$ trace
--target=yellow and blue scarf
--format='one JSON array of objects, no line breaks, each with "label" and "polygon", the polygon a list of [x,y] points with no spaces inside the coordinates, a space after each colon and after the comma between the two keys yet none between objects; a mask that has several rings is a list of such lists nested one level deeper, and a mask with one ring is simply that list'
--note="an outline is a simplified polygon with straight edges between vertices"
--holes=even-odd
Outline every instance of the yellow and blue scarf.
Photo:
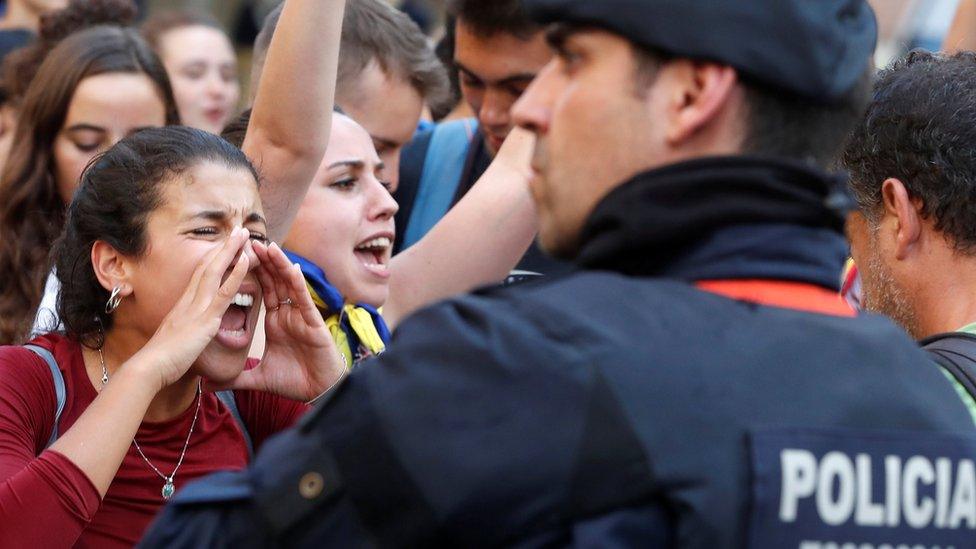
[{"label": "yellow and blue scarf", "polygon": [[368,356],[380,354],[384,351],[391,338],[390,332],[379,311],[374,307],[364,304],[347,304],[341,294],[328,280],[323,270],[308,259],[287,250],[285,252],[290,261],[299,265],[313,300],[325,320],[326,324],[349,368]]}]

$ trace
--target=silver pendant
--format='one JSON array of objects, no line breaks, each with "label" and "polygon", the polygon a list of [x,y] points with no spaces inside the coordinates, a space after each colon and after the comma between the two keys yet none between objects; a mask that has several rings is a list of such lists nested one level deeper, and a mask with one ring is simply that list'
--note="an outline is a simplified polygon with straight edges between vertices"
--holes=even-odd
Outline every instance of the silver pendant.
[{"label": "silver pendant", "polygon": [[167,480],[162,489],[161,494],[164,499],[168,501],[175,491],[175,487],[171,479],[167,479]]}]

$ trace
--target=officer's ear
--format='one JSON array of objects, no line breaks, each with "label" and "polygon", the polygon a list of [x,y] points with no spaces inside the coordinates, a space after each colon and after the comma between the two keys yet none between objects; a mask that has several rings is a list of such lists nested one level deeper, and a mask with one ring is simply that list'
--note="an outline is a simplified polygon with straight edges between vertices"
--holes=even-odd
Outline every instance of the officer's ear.
[{"label": "officer's ear", "polygon": [[894,248],[896,260],[905,260],[918,244],[921,237],[922,230],[921,201],[917,199],[912,199],[903,183],[899,179],[889,178],[883,182],[881,191],[884,216],[891,224],[891,228],[894,232]]},{"label": "officer's ear", "polygon": [[673,72],[669,75],[674,85],[670,99],[671,103],[671,123],[666,137],[670,146],[678,147],[731,111],[733,99],[738,89],[738,79],[736,70],[728,66],[714,63],[687,59],[677,59],[666,64],[666,69]]}]

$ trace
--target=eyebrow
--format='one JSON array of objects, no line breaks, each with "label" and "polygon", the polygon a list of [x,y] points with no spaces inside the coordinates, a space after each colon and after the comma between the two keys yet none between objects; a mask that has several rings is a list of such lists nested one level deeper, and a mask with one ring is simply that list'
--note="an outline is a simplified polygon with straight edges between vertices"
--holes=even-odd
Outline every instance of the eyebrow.
[{"label": "eyebrow", "polygon": [[388,148],[396,148],[400,146],[399,143],[391,139],[374,136],[371,136],[378,149],[380,146]]},{"label": "eyebrow", "polygon": [[[509,76],[499,81],[492,83],[498,85],[517,84],[529,82],[535,79],[536,75],[535,73],[521,73]],[[475,78],[480,81],[484,82],[485,80],[456,60],[454,63],[457,69]]]},{"label": "eyebrow", "polygon": [[[189,216],[185,219],[188,220],[202,219],[212,221],[225,221],[229,216],[228,212],[220,210],[205,210]],[[263,216],[256,212],[252,212],[245,218],[245,224],[252,223],[262,223],[267,225],[267,221]]]},{"label": "eyebrow", "polygon": [[[196,67],[206,68],[209,63],[209,61],[205,59],[190,59],[181,65],[180,68],[198,68]],[[218,68],[236,68],[237,67],[236,63],[229,61],[222,61],[217,63]]]},{"label": "eyebrow", "polygon": [[582,32],[587,29],[579,25],[563,23],[557,23],[550,26],[546,32],[546,40],[550,47],[558,53],[564,55],[567,50],[567,44],[568,40],[578,33]]},{"label": "eyebrow", "polygon": [[[71,133],[82,131],[89,131],[101,133],[107,133],[108,131],[106,128],[85,123],[80,123],[69,127],[64,131]],[[131,135],[140,131],[154,128],[154,126],[143,126],[132,129],[127,135]]]},{"label": "eyebrow", "polygon": [[[333,163],[329,165],[329,169],[348,167],[357,170],[364,170],[366,166],[366,162],[359,160],[341,160]],[[386,165],[383,161],[376,162],[375,170],[380,170],[385,169]]]},{"label": "eyebrow", "polygon": [[80,123],[68,127],[65,131],[69,132],[84,131],[91,131],[104,133],[108,131],[105,128],[85,123]]}]

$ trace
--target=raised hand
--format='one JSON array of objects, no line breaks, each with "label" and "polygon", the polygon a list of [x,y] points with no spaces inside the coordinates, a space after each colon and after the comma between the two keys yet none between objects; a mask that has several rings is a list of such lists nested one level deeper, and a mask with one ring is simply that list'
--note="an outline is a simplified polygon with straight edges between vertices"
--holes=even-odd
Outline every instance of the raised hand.
[{"label": "raised hand", "polygon": [[257,271],[266,309],[265,325],[266,347],[261,363],[255,368],[244,372],[228,387],[235,389],[262,390],[300,401],[308,401],[328,390],[345,374],[346,368],[322,317],[311,297],[300,269],[292,264],[276,244],[268,246],[254,242],[253,248],[260,262]]},{"label": "raised hand", "polygon": [[[159,373],[160,390],[182,377],[216,335],[220,327],[221,320],[239,289],[249,269],[252,250],[247,229],[235,228],[223,245],[210,252],[195,271],[184,293],[162,322],[154,335],[137,355],[153,356],[153,370]],[[224,280],[224,276],[233,264],[233,269]]]},{"label": "raised hand", "polygon": [[523,128],[515,126],[511,131],[497,154],[493,163],[516,171],[527,180],[532,175],[531,168],[531,162],[536,139],[533,133]]}]

